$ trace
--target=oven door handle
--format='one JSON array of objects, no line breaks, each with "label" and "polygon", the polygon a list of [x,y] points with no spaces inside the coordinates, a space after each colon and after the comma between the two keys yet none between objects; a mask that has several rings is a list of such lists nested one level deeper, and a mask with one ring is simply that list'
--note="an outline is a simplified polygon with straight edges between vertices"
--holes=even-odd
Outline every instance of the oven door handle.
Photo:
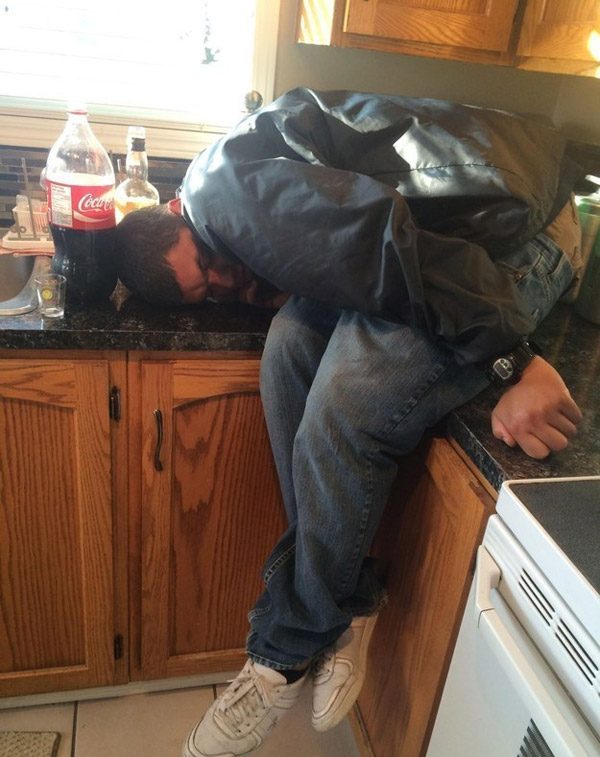
[{"label": "oven door handle", "polygon": [[478,550],[475,589],[476,619],[479,633],[511,682],[513,688],[530,712],[531,717],[546,740],[552,755],[568,755],[572,757],[586,757],[597,752],[599,744],[580,714],[569,698],[533,642],[507,606],[498,589],[501,575],[501,570],[485,547],[481,545]]},{"label": "oven door handle", "polygon": [[493,609],[492,596],[492,589],[498,589],[501,576],[501,570],[485,547],[486,546],[480,545],[477,552],[477,562],[475,586],[475,600],[474,607],[476,624],[479,625],[482,612]]}]

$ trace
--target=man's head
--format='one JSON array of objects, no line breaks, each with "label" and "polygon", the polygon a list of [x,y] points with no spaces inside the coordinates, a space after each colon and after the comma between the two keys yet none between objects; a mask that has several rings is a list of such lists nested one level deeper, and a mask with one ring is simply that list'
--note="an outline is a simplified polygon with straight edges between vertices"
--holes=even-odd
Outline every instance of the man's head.
[{"label": "man's head", "polygon": [[178,204],[172,204],[140,209],[125,216],[116,228],[116,245],[115,252],[119,278],[130,291],[151,303],[172,306],[202,301],[207,297],[208,285],[206,257],[180,213]]},{"label": "man's head", "polygon": [[169,306],[202,302],[208,297],[218,302],[247,301],[248,289],[252,283],[252,276],[249,270],[236,261],[208,249],[194,234],[182,216],[180,200],[172,200],[168,204],[135,211],[125,216],[117,226],[116,237],[116,255],[119,278],[131,292],[152,303]]}]

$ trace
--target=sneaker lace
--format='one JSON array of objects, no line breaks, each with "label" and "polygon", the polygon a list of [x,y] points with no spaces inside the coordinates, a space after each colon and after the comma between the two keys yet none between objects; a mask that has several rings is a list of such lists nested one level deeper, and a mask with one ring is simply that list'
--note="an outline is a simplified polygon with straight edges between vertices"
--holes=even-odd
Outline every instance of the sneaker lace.
[{"label": "sneaker lace", "polygon": [[259,719],[270,706],[270,700],[267,692],[259,676],[251,670],[243,670],[224,693],[218,707],[221,717],[235,728],[254,719]]}]

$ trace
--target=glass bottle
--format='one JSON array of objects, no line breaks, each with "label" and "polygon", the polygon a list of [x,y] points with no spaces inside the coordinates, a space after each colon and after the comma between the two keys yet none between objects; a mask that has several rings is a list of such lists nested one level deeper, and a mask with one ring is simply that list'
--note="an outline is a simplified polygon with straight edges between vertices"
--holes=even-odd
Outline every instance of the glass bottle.
[{"label": "glass bottle", "polygon": [[127,144],[126,169],[127,178],[118,185],[115,192],[115,210],[117,224],[127,214],[138,209],[159,204],[159,194],[157,190],[148,180],[148,162],[145,143],[145,128],[137,126],[131,126],[128,130]]}]

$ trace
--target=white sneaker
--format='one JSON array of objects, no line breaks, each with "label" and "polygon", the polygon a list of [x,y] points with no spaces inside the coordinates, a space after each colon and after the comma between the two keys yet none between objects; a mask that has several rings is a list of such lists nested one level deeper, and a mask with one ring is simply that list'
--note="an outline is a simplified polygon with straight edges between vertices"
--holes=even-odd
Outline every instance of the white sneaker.
[{"label": "white sneaker", "polygon": [[331,648],[324,653],[313,668],[313,688],[312,725],[318,731],[326,731],[336,726],[350,711],[358,696],[365,677],[369,642],[377,620],[377,614],[366,617],[356,617],[348,628]]},{"label": "white sneaker", "polygon": [[275,670],[248,660],[245,666],[221,696],[216,699],[202,719],[192,730],[183,748],[182,757],[235,757],[248,754],[258,748],[276,725],[297,700],[307,675],[288,685],[284,676]]}]

